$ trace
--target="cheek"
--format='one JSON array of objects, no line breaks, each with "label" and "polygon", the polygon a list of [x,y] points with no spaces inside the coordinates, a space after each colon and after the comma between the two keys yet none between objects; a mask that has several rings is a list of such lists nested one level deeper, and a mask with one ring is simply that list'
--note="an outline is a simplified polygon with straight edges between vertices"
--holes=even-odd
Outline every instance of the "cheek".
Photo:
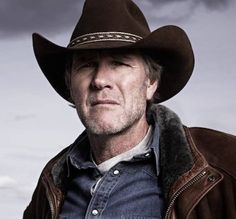
[{"label": "cheek", "polygon": [[71,84],[71,96],[73,100],[75,103],[76,104],[83,104],[84,100],[86,99],[88,87],[89,86],[86,82],[86,81],[80,79],[82,78],[78,77],[74,77],[73,79],[72,77]]},{"label": "cheek", "polygon": [[125,87],[128,93],[129,92],[138,92],[143,91],[147,89],[147,81],[146,76],[140,75],[142,76],[137,77],[136,75],[132,75],[132,77],[129,77],[123,80],[122,81],[123,87]]}]

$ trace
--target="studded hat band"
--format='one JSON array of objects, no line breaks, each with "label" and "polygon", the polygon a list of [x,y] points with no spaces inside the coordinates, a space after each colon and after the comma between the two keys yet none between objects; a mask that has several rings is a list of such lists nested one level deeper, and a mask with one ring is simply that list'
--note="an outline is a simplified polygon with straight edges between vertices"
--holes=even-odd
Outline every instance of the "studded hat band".
[{"label": "studded hat band", "polygon": [[86,34],[78,37],[72,40],[67,47],[70,48],[76,47],[79,45],[86,44],[94,42],[105,41],[118,41],[129,42],[134,43],[142,39],[144,39],[143,38],[137,35],[129,33],[121,32],[96,32],[94,33]]}]

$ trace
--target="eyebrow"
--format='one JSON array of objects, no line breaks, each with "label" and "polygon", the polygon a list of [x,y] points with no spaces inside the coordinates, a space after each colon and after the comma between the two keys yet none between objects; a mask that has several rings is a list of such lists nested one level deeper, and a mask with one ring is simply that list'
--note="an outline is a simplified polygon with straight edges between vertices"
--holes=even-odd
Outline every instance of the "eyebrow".
[{"label": "eyebrow", "polygon": [[110,57],[114,58],[112,59],[125,60],[129,60],[127,61],[131,60],[131,55],[129,54],[122,54],[119,53],[115,54],[111,54]]},{"label": "eyebrow", "polygon": [[75,66],[76,64],[77,67],[84,63],[85,63],[96,60],[98,57],[96,53],[89,53],[85,54],[75,54],[73,57],[73,66]]}]

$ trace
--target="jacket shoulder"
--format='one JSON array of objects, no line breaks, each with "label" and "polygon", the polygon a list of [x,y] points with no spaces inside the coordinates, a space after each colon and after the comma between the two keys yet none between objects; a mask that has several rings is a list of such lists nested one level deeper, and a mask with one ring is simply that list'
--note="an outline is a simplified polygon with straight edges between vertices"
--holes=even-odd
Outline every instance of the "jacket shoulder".
[{"label": "jacket shoulder", "polygon": [[210,165],[215,166],[213,167],[219,168],[235,178],[236,178],[236,158],[235,160],[236,154],[236,136],[226,133],[219,131],[217,131],[212,129],[197,127],[191,127],[193,128],[188,128],[191,134],[191,136],[195,144],[198,149],[204,156]]},{"label": "jacket shoulder", "polygon": [[60,166],[61,164],[65,162],[66,156],[68,152],[73,145],[77,145],[86,139],[87,135],[86,131],[82,132],[76,140],[70,145],[61,150],[61,151],[48,161],[48,162],[45,166],[42,172],[44,175],[45,171],[47,174],[49,169],[50,172],[51,170],[55,165],[56,164]]}]

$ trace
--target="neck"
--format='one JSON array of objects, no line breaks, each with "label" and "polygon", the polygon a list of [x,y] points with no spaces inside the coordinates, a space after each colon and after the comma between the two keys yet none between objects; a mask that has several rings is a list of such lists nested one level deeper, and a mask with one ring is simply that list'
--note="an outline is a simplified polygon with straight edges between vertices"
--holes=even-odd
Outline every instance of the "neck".
[{"label": "neck", "polygon": [[95,135],[91,133],[88,133],[88,135],[93,155],[94,158],[97,164],[99,164],[105,161],[122,153],[131,149],[141,141],[145,136],[147,132],[149,126],[146,120],[147,119],[142,119],[132,126],[119,133],[108,135]]}]

